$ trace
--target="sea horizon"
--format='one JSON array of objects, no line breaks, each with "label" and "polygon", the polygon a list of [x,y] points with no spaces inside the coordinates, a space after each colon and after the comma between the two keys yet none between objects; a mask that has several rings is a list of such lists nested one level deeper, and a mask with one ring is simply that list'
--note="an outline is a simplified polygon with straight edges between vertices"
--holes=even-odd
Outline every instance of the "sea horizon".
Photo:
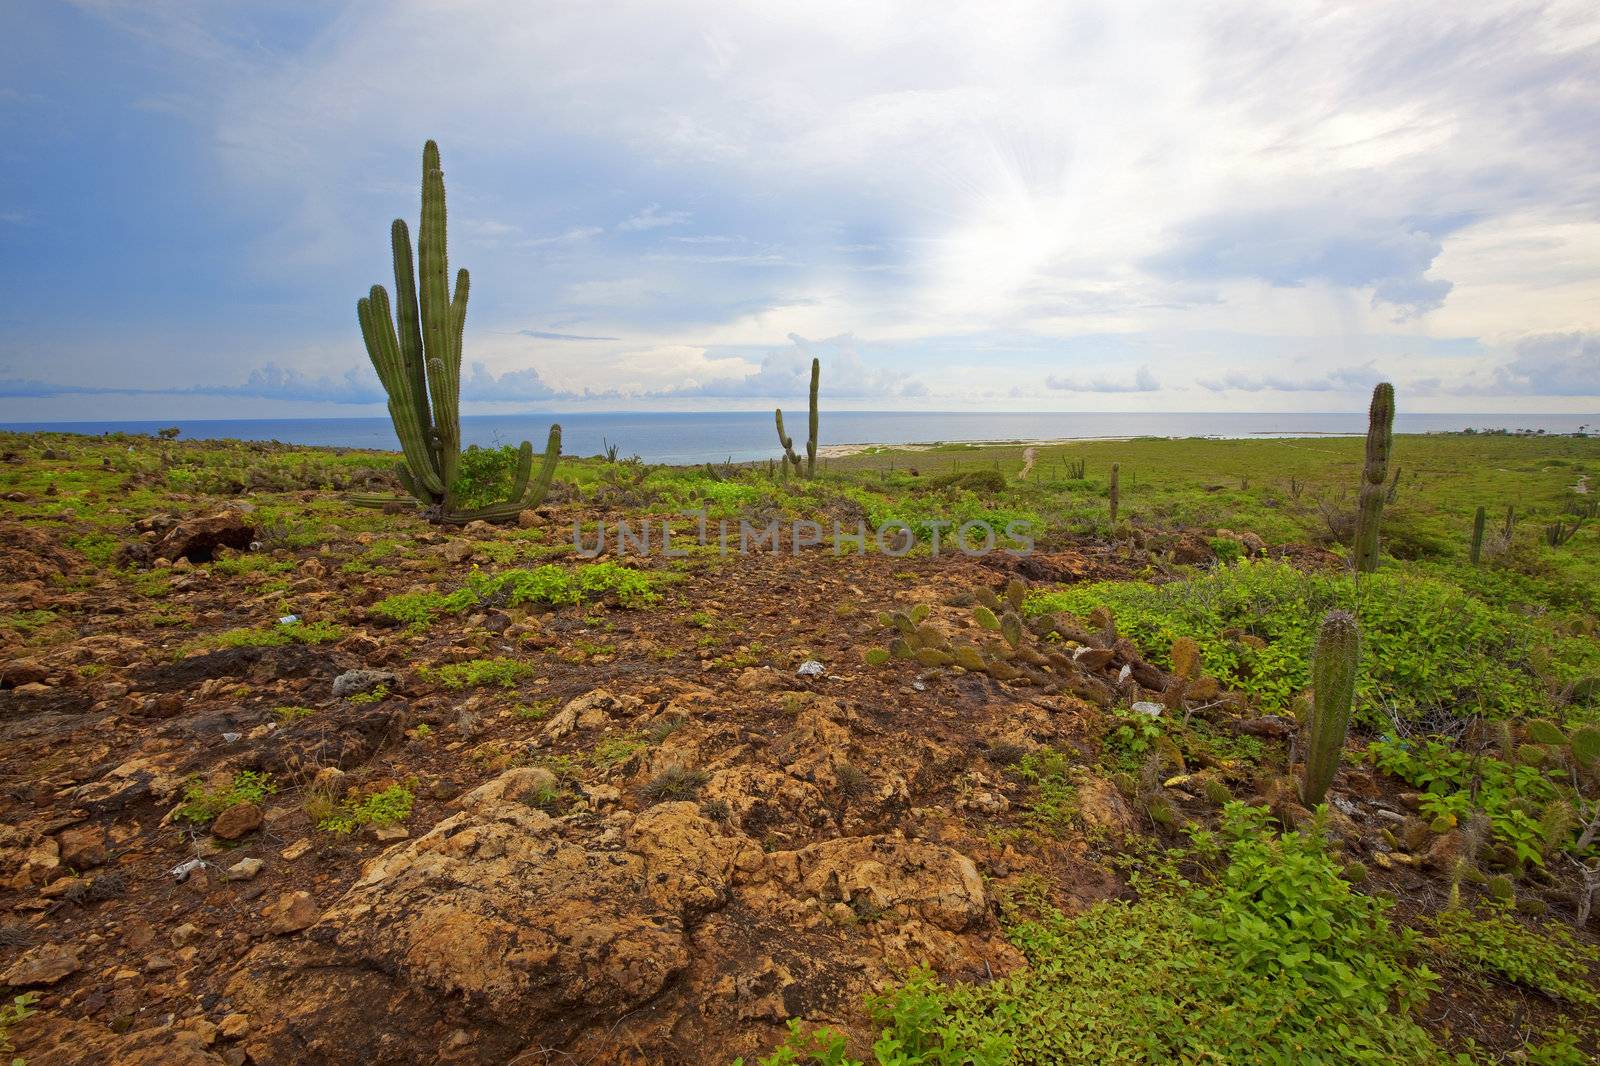
[{"label": "sea horizon", "polygon": [[[1356,435],[1365,431],[1367,412],[1046,412],[824,411],[820,441],[824,448],[1115,439],[1137,437],[1247,439],[1251,438]],[[751,411],[635,412],[540,412],[461,416],[463,445],[495,446],[529,440],[541,446],[552,421],[563,426],[563,453],[575,456],[602,454],[607,446],[616,446],[620,457],[638,456],[648,462],[758,461],[780,455],[771,414]],[[394,451],[400,446],[387,416],[230,419],[90,420],[0,423],[0,430],[15,432],[57,432],[96,436],[115,433],[150,435],[165,427],[178,426],[183,439],[261,441],[321,447],[340,447]],[[1397,413],[1396,433],[1435,433],[1471,430],[1571,434],[1600,426],[1600,414],[1478,413]]]}]

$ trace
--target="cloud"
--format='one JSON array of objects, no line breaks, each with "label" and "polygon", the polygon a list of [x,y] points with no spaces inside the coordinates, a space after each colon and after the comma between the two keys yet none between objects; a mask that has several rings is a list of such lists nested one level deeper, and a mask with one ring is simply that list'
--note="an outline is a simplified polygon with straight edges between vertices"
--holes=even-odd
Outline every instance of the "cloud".
[{"label": "cloud", "polygon": [[[252,415],[299,393],[369,403],[373,393],[309,352],[359,359],[345,295],[387,275],[383,225],[398,213],[415,224],[419,130],[445,130],[453,259],[474,271],[468,359],[481,358],[501,395],[696,404],[803,394],[807,345],[843,394],[969,406],[994,396],[1067,405],[1078,390],[1146,409],[1204,399],[1245,407],[1357,388],[1319,368],[1395,362],[1397,341],[1477,343],[1471,353],[1417,373],[1508,398],[1579,387],[1545,369],[1555,353],[1496,348],[1494,339],[1600,329],[1600,227],[1592,212],[1600,144],[1588,131],[1600,99],[1600,17],[1580,0],[1425,1],[1364,9],[1359,17],[1231,0],[1195,5],[1109,0],[1066,6],[1027,1],[1005,13],[949,0],[907,5],[643,4],[612,20],[583,5],[551,6],[529,21],[515,2],[262,5],[82,0],[79,8],[34,4],[23,19],[25,47],[0,93],[0,121],[14,142],[40,146],[16,160],[0,226],[16,254],[0,257],[0,286],[9,296],[0,349],[31,353],[6,371],[28,389],[45,366],[69,382],[130,381],[176,396],[208,377]],[[1112,370],[1073,375],[1036,354],[1102,336],[1142,337]],[[160,171],[119,168],[116,138],[60,138],[59,130],[106,128],[164,147]],[[159,307],[162,338],[135,361],[125,338],[148,327]],[[1022,338],[974,363],[961,338]],[[84,195],[83,175],[116,175],[127,195]],[[84,96],[72,71],[107,70],[109,92]],[[126,248],[143,248],[147,270],[126,270]],[[538,378],[501,380],[537,356]],[[61,293],[105,293],[82,309]],[[265,373],[268,357],[308,370]],[[1329,354],[1312,368],[1296,361],[1305,349]],[[806,338],[872,338],[854,348]]]},{"label": "cloud", "polygon": [[871,367],[858,350],[856,338],[850,333],[815,341],[791,332],[789,348],[767,350],[755,372],[655,394],[662,397],[751,398],[786,399],[808,395],[812,358],[821,362],[820,387],[828,397],[837,399],[914,398],[929,395],[928,387],[920,380],[889,369]]},{"label": "cloud", "polygon": [[1316,281],[1349,288],[1372,289],[1372,302],[1393,305],[1405,319],[1439,309],[1453,288],[1449,280],[1423,277],[1444,248],[1440,237],[1464,225],[1465,219],[1434,221],[1332,217],[1312,204],[1294,209],[1243,213],[1233,212],[1197,219],[1184,226],[1174,246],[1147,260],[1147,266],[1159,274],[1187,281],[1248,278],[1283,287],[1301,286]]},{"label": "cloud", "polygon": [[663,211],[659,204],[652,203],[615,226],[617,230],[623,232],[632,232],[677,226],[687,223],[692,216],[688,211]]},{"label": "cloud", "polygon": [[461,384],[461,400],[468,402],[536,402],[558,398],[564,394],[549,387],[534,368],[509,371],[497,375],[487,370],[483,363],[473,363],[469,374],[463,376]]},{"label": "cloud", "polygon": [[172,391],[201,395],[246,397],[283,400],[315,400],[340,404],[368,404],[384,402],[385,396],[374,371],[368,366],[354,368],[337,378],[322,376],[314,377],[296,369],[279,367],[270,363],[263,367],[252,371],[242,385],[201,385]]},{"label": "cloud", "polygon": [[615,341],[620,338],[609,336],[593,336],[579,335],[528,329],[524,329],[516,332],[520,335],[538,339],[568,341]]},{"label": "cloud", "polygon": [[1318,377],[1294,378],[1275,375],[1252,375],[1240,372],[1232,372],[1216,377],[1200,379],[1195,382],[1204,389],[1214,392],[1237,391],[1253,393],[1266,391],[1285,392],[1360,392],[1368,390],[1386,378],[1370,365],[1340,368]]},{"label": "cloud", "polygon": [[1045,382],[1047,388],[1064,391],[1104,393],[1135,393],[1160,391],[1160,385],[1149,366],[1140,366],[1131,381],[1096,377],[1086,381],[1074,378],[1048,375]]},{"label": "cloud", "polygon": [[1496,370],[1493,390],[1506,393],[1552,396],[1600,396],[1600,332],[1573,331],[1561,333],[1546,333],[1523,338],[1514,344],[1515,357]]}]

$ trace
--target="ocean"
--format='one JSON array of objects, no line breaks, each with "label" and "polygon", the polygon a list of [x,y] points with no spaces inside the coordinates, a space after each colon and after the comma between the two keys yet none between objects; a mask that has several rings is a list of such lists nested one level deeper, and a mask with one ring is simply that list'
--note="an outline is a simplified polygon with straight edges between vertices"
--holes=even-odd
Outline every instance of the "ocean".
[{"label": "ocean", "polygon": [[[1134,413],[896,412],[823,411],[821,422],[822,445],[1114,438],[1136,436],[1240,438],[1364,433],[1366,412],[1314,413]],[[516,444],[526,438],[541,448],[552,420],[563,426],[563,453],[571,455],[600,454],[607,443],[617,446],[622,457],[636,455],[653,464],[760,460],[780,455],[770,412],[633,413],[635,412],[462,416],[463,444]],[[399,446],[387,416],[357,418],[129,421],[0,424],[5,430],[152,434],[163,426],[178,425],[185,439],[237,439],[325,446],[396,450]],[[1399,414],[1394,427],[1400,433],[1446,432],[1472,428],[1574,433],[1583,428],[1600,429],[1600,415],[1520,414]],[[797,437],[805,433],[805,410],[786,410],[786,428]]]}]

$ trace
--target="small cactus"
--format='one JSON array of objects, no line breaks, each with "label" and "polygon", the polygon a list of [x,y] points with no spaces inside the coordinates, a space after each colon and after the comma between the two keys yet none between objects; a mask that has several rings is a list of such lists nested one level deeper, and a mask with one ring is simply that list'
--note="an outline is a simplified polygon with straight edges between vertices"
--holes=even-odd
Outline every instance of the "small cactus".
[{"label": "small cactus", "polygon": [[793,465],[795,472],[809,479],[815,476],[819,428],[818,398],[820,375],[820,361],[814,357],[812,361],[809,392],[808,438],[806,444],[806,457],[803,464],[799,455],[795,452],[793,439],[785,432],[782,409],[775,409],[776,432],[783,450],[784,475],[786,480],[789,464]]},{"label": "small cactus", "polygon": [[1120,464],[1113,463],[1111,469],[1108,494],[1109,498],[1109,510],[1110,520],[1113,526],[1116,522],[1119,508],[1119,482]]},{"label": "small cactus", "polygon": [[1379,554],[1379,528],[1385,497],[1384,485],[1392,443],[1392,429],[1395,407],[1393,386],[1385,381],[1375,386],[1369,411],[1369,423],[1358,504],[1358,523],[1352,556],[1356,571],[1369,574],[1377,569]]},{"label": "small cactus", "polygon": [[1338,767],[1351,714],[1359,655],[1359,630],[1353,615],[1335,609],[1325,616],[1319,632],[1312,663],[1313,693],[1309,748],[1304,767],[1302,795],[1307,806],[1314,806],[1322,801]]},{"label": "small cactus", "polygon": [[1479,506],[1476,511],[1469,555],[1470,561],[1473,566],[1479,565],[1481,559],[1486,520],[1486,510],[1483,506]]},{"label": "small cactus", "polygon": [[1488,895],[1493,899],[1504,902],[1513,902],[1515,898],[1515,891],[1513,883],[1509,877],[1502,875],[1498,875],[1489,878],[1485,887]]}]

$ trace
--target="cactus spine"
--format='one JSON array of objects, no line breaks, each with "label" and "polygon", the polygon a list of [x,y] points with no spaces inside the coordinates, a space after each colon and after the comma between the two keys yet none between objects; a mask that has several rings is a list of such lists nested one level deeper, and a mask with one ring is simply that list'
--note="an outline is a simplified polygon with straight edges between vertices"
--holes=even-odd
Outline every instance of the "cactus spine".
[{"label": "cactus spine", "polygon": [[803,477],[812,478],[815,474],[819,429],[818,397],[820,378],[820,361],[816,358],[812,359],[809,393],[808,439],[806,443],[806,456],[803,466],[800,456],[795,452],[793,439],[785,432],[782,409],[775,409],[775,419],[777,434],[784,452],[783,463],[792,464],[797,475],[803,471]]},{"label": "cactus spine", "polygon": [[[532,444],[523,441],[510,495],[499,503],[466,512],[456,507],[455,487],[460,457],[460,377],[464,323],[470,287],[468,270],[459,269],[452,294],[448,272],[444,182],[437,144],[431,140],[424,146],[421,206],[415,274],[409,232],[403,219],[393,221],[391,235],[396,292],[393,310],[385,287],[375,284],[368,295],[357,302],[358,318],[367,350],[388,398],[388,408],[404,457],[396,472],[403,487],[425,505],[429,519],[454,525],[477,519],[504,520],[544,500],[560,453],[560,426],[552,425],[538,476],[532,474]],[[393,501],[380,497],[355,497],[355,503],[380,506]]]},{"label": "cactus spine", "polygon": [[1338,767],[1351,715],[1359,653],[1359,630],[1353,615],[1335,609],[1326,615],[1320,628],[1312,662],[1313,702],[1309,725],[1310,739],[1304,769],[1302,796],[1307,806],[1314,806],[1322,801]]},{"label": "cactus spine", "polygon": [[1119,507],[1119,480],[1120,464],[1113,463],[1111,467],[1109,486],[1109,509],[1110,521],[1115,525]]},{"label": "cactus spine", "polygon": [[1470,550],[1470,561],[1472,565],[1476,566],[1480,563],[1486,523],[1486,508],[1480,505],[1476,510]]},{"label": "cactus spine", "polygon": [[1392,428],[1394,413],[1394,391],[1391,383],[1383,382],[1375,386],[1369,411],[1369,425],[1366,440],[1365,461],[1360,485],[1358,522],[1353,554],[1354,566],[1357,572],[1370,573],[1377,569],[1379,550],[1379,527],[1385,495],[1385,479],[1392,443]]}]

